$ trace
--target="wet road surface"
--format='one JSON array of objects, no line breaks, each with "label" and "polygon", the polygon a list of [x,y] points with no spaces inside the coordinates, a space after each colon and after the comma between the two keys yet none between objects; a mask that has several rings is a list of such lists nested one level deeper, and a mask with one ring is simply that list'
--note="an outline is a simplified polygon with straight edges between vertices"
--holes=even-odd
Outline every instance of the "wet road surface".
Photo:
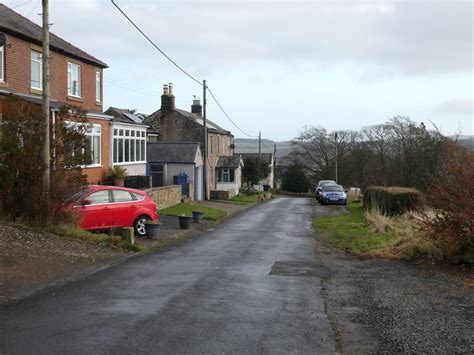
[{"label": "wet road surface", "polygon": [[336,353],[335,338],[321,298],[321,281],[328,271],[315,260],[312,226],[312,208],[308,199],[282,198],[253,207],[194,240],[166,252],[137,257],[83,279],[41,293],[17,303],[2,307],[2,354],[82,354],[177,353],[181,354],[252,353]]}]

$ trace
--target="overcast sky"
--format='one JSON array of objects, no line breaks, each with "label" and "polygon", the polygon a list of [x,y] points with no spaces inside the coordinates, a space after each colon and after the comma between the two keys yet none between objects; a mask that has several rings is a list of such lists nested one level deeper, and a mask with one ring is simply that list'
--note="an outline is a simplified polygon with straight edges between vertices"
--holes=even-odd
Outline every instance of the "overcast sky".
[{"label": "overcast sky", "polygon": [[[469,0],[423,1],[356,0],[340,1],[264,1],[226,0],[204,1],[192,0],[148,1],[116,0],[117,4],[171,57],[199,80],[205,79],[229,115],[249,135],[258,135],[259,129],[265,139],[288,140],[294,138],[302,127],[322,125],[330,130],[355,129],[382,122],[396,115],[404,115],[427,124],[432,121],[446,134],[456,133],[473,134],[473,2]],[[140,112],[151,113],[159,109],[163,83],[173,82],[177,107],[189,110],[194,95],[202,96],[202,89],[173,66],[146,41],[107,0],[50,1],[51,31],[107,63],[109,67],[105,72],[105,106],[136,109]],[[4,3],[34,21],[40,24],[41,0],[9,0]],[[208,107],[209,117],[239,137],[246,137],[225,118],[211,98]]]}]

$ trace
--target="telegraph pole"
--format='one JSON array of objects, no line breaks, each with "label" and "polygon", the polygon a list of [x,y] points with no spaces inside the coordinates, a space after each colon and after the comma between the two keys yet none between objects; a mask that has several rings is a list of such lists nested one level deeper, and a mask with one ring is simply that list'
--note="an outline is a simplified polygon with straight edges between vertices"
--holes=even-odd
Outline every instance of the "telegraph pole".
[{"label": "telegraph pole", "polygon": [[208,200],[208,186],[207,180],[208,150],[208,138],[207,123],[206,104],[207,106],[206,95],[207,87],[206,80],[203,80],[203,116],[204,136],[204,140],[203,173],[204,189],[205,197],[204,195],[205,200]]},{"label": "telegraph pole", "polygon": [[336,131],[335,136],[335,180],[337,184],[338,182],[338,152],[337,141],[338,135]]},{"label": "telegraph pole", "polygon": [[273,162],[273,188],[276,188],[276,142],[274,142]]},{"label": "telegraph pole", "polygon": [[261,158],[261,133],[259,130],[259,158]]},{"label": "telegraph pole", "polygon": [[42,111],[44,119],[45,131],[43,153],[43,157],[44,171],[42,184],[44,197],[48,197],[50,190],[50,114],[50,97],[49,74],[49,7],[48,0],[42,0]]}]

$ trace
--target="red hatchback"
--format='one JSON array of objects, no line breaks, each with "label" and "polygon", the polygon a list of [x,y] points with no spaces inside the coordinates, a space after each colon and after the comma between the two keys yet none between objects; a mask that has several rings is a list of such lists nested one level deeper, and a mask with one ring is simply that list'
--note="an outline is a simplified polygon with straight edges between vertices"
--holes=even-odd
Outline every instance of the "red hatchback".
[{"label": "red hatchback", "polygon": [[90,185],[85,189],[80,191],[68,199],[67,206],[72,209],[73,213],[78,215],[79,225],[82,229],[89,230],[101,230],[115,228],[130,227],[134,227],[136,235],[143,236],[146,234],[145,227],[145,223],[151,220],[158,221],[157,207],[153,199],[143,191],[133,189],[111,186]]}]

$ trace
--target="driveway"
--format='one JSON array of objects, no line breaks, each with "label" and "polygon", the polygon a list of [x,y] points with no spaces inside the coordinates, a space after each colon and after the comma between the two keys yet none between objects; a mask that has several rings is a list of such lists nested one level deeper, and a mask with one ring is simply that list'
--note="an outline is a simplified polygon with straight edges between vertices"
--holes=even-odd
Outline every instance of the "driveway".
[{"label": "driveway", "polygon": [[306,199],[282,198],[264,203],[251,208],[196,239],[176,249],[132,259],[83,279],[54,289],[48,290],[20,302],[2,307],[2,326],[3,332],[1,350],[2,354],[101,353],[127,354],[132,353],[207,353],[332,353],[336,351],[335,337],[325,312],[321,292],[321,279],[326,276],[326,269],[316,261],[313,250],[314,240],[311,224],[312,207]]}]

